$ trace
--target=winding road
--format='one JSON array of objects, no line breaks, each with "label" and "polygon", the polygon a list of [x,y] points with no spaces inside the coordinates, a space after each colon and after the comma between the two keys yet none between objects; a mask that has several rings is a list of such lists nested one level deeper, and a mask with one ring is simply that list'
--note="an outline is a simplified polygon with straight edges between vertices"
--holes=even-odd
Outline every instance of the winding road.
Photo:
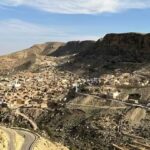
[{"label": "winding road", "polygon": [[[150,107],[145,106],[140,104],[136,104],[130,103],[123,101],[115,99],[110,99],[110,98],[106,100],[111,101],[112,101],[123,104],[128,105],[126,106],[138,107],[148,110],[150,110]],[[77,94],[85,96],[94,96],[92,97],[103,99],[99,96],[91,94],[87,94],[79,92],[77,92]]]},{"label": "winding road", "polygon": [[29,132],[21,130],[16,130],[18,134],[19,134],[24,137],[25,140],[22,146],[21,150],[31,150],[32,149],[34,144],[37,139],[37,136]]},{"label": "winding road", "polygon": [[37,135],[34,134],[28,131],[21,129],[12,129],[4,127],[0,127],[0,129],[4,131],[7,135],[9,140],[8,143],[8,150],[16,150],[16,145],[14,144],[18,141],[15,140],[16,134],[17,134],[23,137],[24,139],[24,141],[22,145],[21,146],[21,150],[32,150],[34,144],[38,138]]},{"label": "winding road", "polygon": [[32,126],[34,130],[37,130],[38,128],[37,124],[31,119],[27,116],[19,111],[19,109],[16,109],[15,114],[18,115],[22,116],[23,118],[29,121],[29,122]]}]

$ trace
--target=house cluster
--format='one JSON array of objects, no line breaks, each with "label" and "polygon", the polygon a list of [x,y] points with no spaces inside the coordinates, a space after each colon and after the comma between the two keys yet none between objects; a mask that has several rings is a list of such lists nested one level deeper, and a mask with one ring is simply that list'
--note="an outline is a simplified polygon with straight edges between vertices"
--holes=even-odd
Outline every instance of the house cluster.
[{"label": "house cluster", "polygon": [[17,74],[12,76],[11,78],[4,79],[3,78],[4,82],[1,82],[0,89],[3,97],[6,101],[8,105],[8,107],[12,108],[16,108],[21,106],[28,107],[47,108],[49,103],[49,101],[61,101],[69,90],[74,82],[78,78],[75,75],[58,71],[54,69],[49,70],[47,66],[44,70],[38,73],[25,72],[21,72]]},{"label": "house cluster", "polygon": [[137,103],[135,104],[143,103],[144,105],[148,105],[150,102],[150,93],[149,95],[150,87],[150,82],[148,78],[144,76],[136,74],[126,73],[121,74],[117,73],[119,74],[105,74],[100,77],[97,85],[95,84],[91,84],[89,90],[90,88],[90,94],[92,94],[102,96],[105,98],[115,99],[118,100],[125,101],[131,103]]},{"label": "house cluster", "polygon": [[47,108],[50,101],[59,101],[64,100],[65,96],[70,90],[70,89],[74,88],[75,92],[79,92],[83,89],[88,89],[88,94],[93,94],[102,95],[107,98],[107,97],[115,99],[122,100],[137,99],[142,99],[140,94],[135,90],[129,90],[133,92],[128,94],[128,90],[125,89],[137,87],[145,87],[150,86],[149,80],[145,77],[141,75],[134,74],[128,73],[106,74],[102,75],[98,78],[88,78],[80,77],[76,75],[69,72],[58,71],[56,68],[57,64],[50,61],[44,60],[39,67],[37,72],[28,72],[30,71],[19,72],[19,73],[7,78],[3,77],[0,77],[0,92],[2,97],[10,108],[14,108],[22,106],[27,107]]},{"label": "house cluster", "polygon": [[134,74],[128,73],[122,73],[120,74],[106,74],[105,76],[105,74],[100,77],[100,81],[102,85],[106,85],[121,86],[128,86],[132,87],[130,86],[135,87],[133,86],[139,87],[143,87],[149,85],[150,85],[149,79],[146,79],[148,78],[141,75]]}]

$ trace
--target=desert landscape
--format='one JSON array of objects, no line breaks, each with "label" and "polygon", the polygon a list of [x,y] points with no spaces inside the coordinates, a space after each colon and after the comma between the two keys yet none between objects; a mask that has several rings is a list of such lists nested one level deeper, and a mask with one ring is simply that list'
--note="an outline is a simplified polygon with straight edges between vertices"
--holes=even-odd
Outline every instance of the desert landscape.
[{"label": "desert landscape", "polygon": [[150,29],[150,0],[46,0],[0,0],[0,150],[150,150]]},{"label": "desert landscape", "polygon": [[150,150],[150,58],[150,34],[130,33],[108,34],[96,41],[73,41],[64,43],[60,42],[50,42],[42,44],[38,44],[24,50],[4,56],[0,56],[0,149],[5,150],[27,150],[31,149],[36,150],[102,150]]}]

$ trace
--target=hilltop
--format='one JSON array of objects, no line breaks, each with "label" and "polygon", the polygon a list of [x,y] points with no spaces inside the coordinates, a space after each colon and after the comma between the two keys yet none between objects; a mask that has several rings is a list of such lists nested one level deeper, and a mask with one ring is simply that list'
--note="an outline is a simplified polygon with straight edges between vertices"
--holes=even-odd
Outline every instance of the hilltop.
[{"label": "hilltop", "polygon": [[33,64],[39,61],[40,61],[40,55],[44,54],[46,55],[52,51],[56,50],[56,49],[62,45],[63,45],[63,43],[51,42],[50,43],[40,44],[35,45],[27,49],[17,52],[7,55],[3,56],[0,56],[0,64],[1,62],[0,68],[0,72],[5,73],[12,72],[16,71],[29,69]]}]

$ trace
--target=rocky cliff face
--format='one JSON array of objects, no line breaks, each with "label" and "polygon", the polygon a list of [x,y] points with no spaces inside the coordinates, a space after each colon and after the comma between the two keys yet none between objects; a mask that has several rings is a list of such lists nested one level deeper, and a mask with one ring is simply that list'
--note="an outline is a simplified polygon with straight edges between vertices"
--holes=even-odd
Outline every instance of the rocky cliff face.
[{"label": "rocky cliff face", "polygon": [[74,66],[70,68],[72,68],[75,70],[79,70],[81,69],[86,71],[86,74],[90,70],[93,72],[98,72],[104,70],[104,71],[109,70],[122,69],[135,70],[140,68],[138,67],[142,67],[143,63],[149,63],[150,59],[150,34],[127,33],[123,34],[107,34],[104,38],[99,40],[93,44],[91,48],[79,52],[78,55],[74,57],[74,61],[71,62],[71,64],[66,64],[65,67],[69,69],[69,66]]},{"label": "rocky cliff face", "polygon": [[94,46],[93,49],[88,50],[90,51],[86,51],[81,55],[88,55],[86,54],[93,55],[105,55],[115,57],[115,56],[119,56],[128,57],[134,59],[139,59],[146,60],[144,59],[149,60],[150,50],[150,34],[146,34],[130,33],[126,33],[122,34],[108,34],[102,39],[97,41]]},{"label": "rocky cliff face", "polygon": [[117,56],[129,57],[131,59],[135,61],[138,60],[149,60],[150,52],[150,34],[146,34],[130,33],[126,33],[124,34],[109,34],[104,37],[102,41],[97,41],[97,44],[96,51],[99,51],[99,54]]}]

